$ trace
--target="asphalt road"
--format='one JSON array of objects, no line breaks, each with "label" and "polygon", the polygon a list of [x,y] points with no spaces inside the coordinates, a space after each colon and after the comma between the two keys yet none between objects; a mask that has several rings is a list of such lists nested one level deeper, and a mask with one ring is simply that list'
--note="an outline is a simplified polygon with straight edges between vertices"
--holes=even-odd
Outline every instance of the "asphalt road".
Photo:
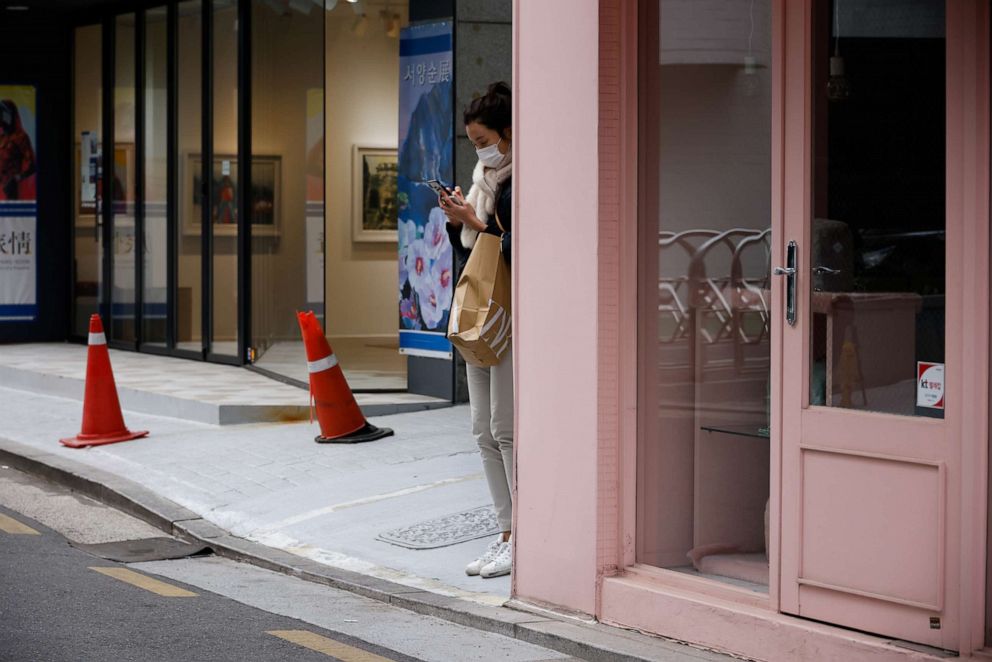
[{"label": "asphalt road", "polygon": [[[131,570],[121,578],[104,574],[106,569],[127,570],[124,564],[107,561],[71,547],[61,535],[4,507],[0,512],[39,533],[0,533],[0,586],[4,587],[0,609],[0,659],[13,661],[100,660],[136,661],[169,660],[291,660],[327,662],[328,655],[308,649],[272,632],[294,631],[307,645],[338,644],[344,652],[339,659],[376,660],[370,653],[388,660],[406,661],[416,659],[256,608],[171,580],[145,587],[128,582],[143,582],[153,576]],[[171,587],[186,590],[188,595],[161,595]]]},{"label": "asphalt road", "polygon": [[210,555],[174,560],[119,563],[72,546],[128,540],[147,542],[164,534],[124,514],[46,482],[0,466],[0,661],[228,661],[339,660],[343,662],[469,662],[489,660],[535,662],[575,660],[550,650],[421,615],[355,595]]}]

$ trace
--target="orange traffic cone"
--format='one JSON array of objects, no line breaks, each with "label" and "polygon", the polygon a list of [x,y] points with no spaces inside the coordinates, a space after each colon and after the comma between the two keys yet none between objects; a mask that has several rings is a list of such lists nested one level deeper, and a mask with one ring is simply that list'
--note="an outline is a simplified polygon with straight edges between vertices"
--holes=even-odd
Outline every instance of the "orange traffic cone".
[{"label": "orange traffic cone", "polygon": [[130,440],[149,435],[148,431],[132,432],[125,427],[117,393],[102,323],[99,315],[93,314],[90,319],[89,342],[85,388],[83,406],[82,430],[75,438],[59,439],[63,445],[76,448],[106,444]]},{"label": "orange traffic cone", "polygon": [[392,435],[394,430],[387,428],[379,428],[367,422],[349,387],[336,357],[333,353],[314,314],[310,312],[297,313],[307,357],[310,386],[311,408],[311,423],[314,406],[321,432],[314,440],[318,443],[353,443],[371,441]]}]

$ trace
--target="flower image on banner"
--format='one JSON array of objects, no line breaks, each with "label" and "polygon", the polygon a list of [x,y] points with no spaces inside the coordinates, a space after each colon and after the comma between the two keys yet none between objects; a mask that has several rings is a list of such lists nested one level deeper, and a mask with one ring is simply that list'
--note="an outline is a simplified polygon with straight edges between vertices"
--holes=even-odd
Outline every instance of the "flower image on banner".
[{"label": "flower image on banner", "polygon": [[454,146],[452,29],[449,21],[411,26],[402,31],[400,46],[400,111],[398,173],[398,270],[400,351],[405,354],[443,358],[451,358],[451,347],[446,335],[454,284],[452,280],[452,251],[446,229],[446,218],[438,206],[437,196],[425,181],[437,179],[450,185],[453,179],[453,162]]}]

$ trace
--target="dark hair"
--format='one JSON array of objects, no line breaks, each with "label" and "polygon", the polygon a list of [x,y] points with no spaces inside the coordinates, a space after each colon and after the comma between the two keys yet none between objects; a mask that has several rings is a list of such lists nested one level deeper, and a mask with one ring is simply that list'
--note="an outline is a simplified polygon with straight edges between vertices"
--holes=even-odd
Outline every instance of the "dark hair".
[{"label": "dark hair", "polygon": [[486,94],[474,98],[464,111],[464,125],[476,122],[496,132],[505,137],[505,130],[511,126],[511,88],[504,80],[489,85]]}]

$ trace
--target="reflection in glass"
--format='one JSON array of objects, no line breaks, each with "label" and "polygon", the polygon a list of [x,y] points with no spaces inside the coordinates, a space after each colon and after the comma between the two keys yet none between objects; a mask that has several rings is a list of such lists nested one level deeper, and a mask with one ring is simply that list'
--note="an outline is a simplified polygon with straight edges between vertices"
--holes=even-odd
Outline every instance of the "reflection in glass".
[{"label": "reflection in glass", "polygon": [[167,33],[166,8],[149,9],[145,14],[144,131],[144,211],[143,324],[143,342],[162,345],[166,342],[167,304],[167,114],[168,110],[167,87]]},{"label": "reflection in glass", "polygon": [[[941,407],[927,406],[926,389],[917,387],[917,382],[937,382],[923,375],[929,365],[941,371],[944,362],[945,220],[945,67],[944,2],[921,3],[908,0],[860,2],[857,17],[851,4],[818,0],[816,32],[822,56],[814,58],[814,205],[810,247],[811,327],[810,404],[870,410],[907,415],[943,416]],[[829,51],[843,54],[845,76],[851,81],[846,99],[829,96]],[[938,398],[928,405],[942,405]]]},{"label": "reflection in glass", "polygon": [[692,12],[685,0],[641,2],[640,123],[641,168],[639,221],[642,247],[640,364],[646,368],[639,393],[645,415],[638,445],[637,562],[746,586],[765,593],[768,580],[766,509],[769,492],[769,429],[771,178],[771,1],[765,0],[725,2],[722,13]]},{"label": "reflection in glass", "polygon": [[177,209],[176,239],[178,258],[177,278],[178,282],[176,306],[176,349],[202,352],[202,245],[199,231],[200,221],[192,203],[195,195],[189,173],[188,155],[202,153],[202,4],[200,0],[188,0],[177,5],[178,23],[177,37],[178,97],[177,135],[179,160],[179,199]]},{"label": "reflection in glass", "polygon": [[90,315],[98,312],[101,293],[102,267],[101,221],[98,210],[99,175],[101,166],[102,140],[102,29],[100,24],[75,28],[73,68],[73,117],[74,159],[72,215],[74,220],[73,309],[72,330],[74,335],[87,337]]},{"label": "reflection in glass", "polygon": [[135,39],[135,14],[116,16],[114,61],[114,134],[113,177],[109,187],[112,192],[113,227],[112,276],[112,338],[119,341],[134,342],[136,338],[135,317],[136,290],[135,292],[137,246],[135,228]]}]

